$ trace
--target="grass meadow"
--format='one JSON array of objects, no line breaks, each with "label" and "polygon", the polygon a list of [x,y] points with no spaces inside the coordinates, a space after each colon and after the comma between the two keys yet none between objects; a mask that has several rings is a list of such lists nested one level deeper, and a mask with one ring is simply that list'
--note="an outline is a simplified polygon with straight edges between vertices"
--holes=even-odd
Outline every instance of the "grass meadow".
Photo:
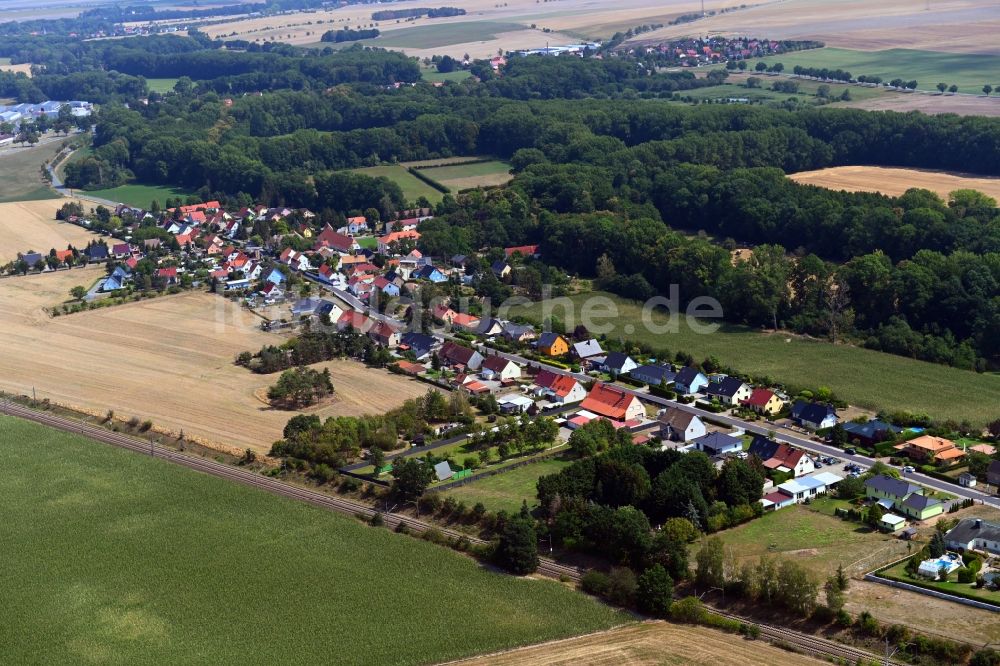
[{"label": "grass meadow", "polygon": [[934,90],[938,81],[959,86],[959,92],[981,94],[984,84],[997,85],[1000,68],[1000,55],[966,54],[906,49],[890,49],[878,51],[865,51],[830,47],[820,49],[802,51],[761,58],[767,62],[781,62],[789,74],[796,65],[846,70],[856,77],[860,75],[879,76],[885,81],[897,78],[918,81],[918,90]]},{"label": "grass meadow", "polygon": [[496,186],[507,182],[512,178],[510,164],[499,160],[492,160],[483,162],[472,162],[464,164],[455,164],[443,166],[429,166],[420,168],[421,173],[456,192],[464,189],[485,186]]},{"label": "grass meadow", "polygon": [[[772,334],[737,325],[724,325],[715,333],[699,334],[682,319],[676,333],[654,334],[642,326],[642,308],[640,304],[603,292],[569,296],[578,321],[582,304],[591,296],[601,296],[617,307],[618,317],[594,317],[595,323],[606,326],[608,338],[624,338],[676,353],[682,351],[692,354],[698,361],[712,354],[742,372],[769,376],[790,387],[807,388],[828,387],[838,396],[854,405],[875,410],[894,409],[925,413],[937,419],[967,419],[974,424],[983,424],[995,417],[995,406],[1000,403],[1000,374],[981,374],[847,345],[835,345],[782,333]],[[537,322],[542,320],[542,304],[514,307],[509,314],[524,316]],[[572,328],[567,314],[555,298],[552,313]],[[657,312],[651,316],[654,323],[663,324],[668,320],[666,314]]]},{"label": "grass meadow", "polygon": [[190,195],[190,192],[174,187],[137,184],[127,184],[115,188],[85,191],[86,195],[105,199],[137,207],[148,208],[155,198],[162,207],[168,198],[185,198]]},{"label": "grass meadow", "polygon": [[509,512],[517,512],[521,507],[523,501],[527,500],[529,507],[537,506],[536,491],[536,483],[539,477],[554,474],[571,464],[570,460],[559,457],[554,457],[526,465],[467,484],[444,492],[445,496],[452,496],[458,501],[463,501],[470,507],[481,501],[488,510],[494,511],[505,510]]},{"label": "grass meadow", "polygon": [[[755,561],[761,556],[791,557],[814,573],[819,580],[826,578],[841,565],[850,574],[870,569],[908,553],[906,543],[891,535],[886,535],[862,525],[831,516],[804,505],[794,505],[765,515],[742,525],[713,535],[721,539],[735,562]],[[692,548],[692,563],[698,546]]]},{"label": "grass meadow", "polygon": [[146,80],[149,91],[154,92],[163,93],[172,92],[179,78],[151,78]]},{"label": "grass meadow", "polygon": [[400,165],[383,165],[379,166],[355,169],[351,171],[373,177],[383,176],[398,184],[401,188],[404,196],[408,201],[413,202],[422,195],[434,204],[442,200],[442,193],[409,173],[406,168]]},{"label": "grass meadow", "polygon": [[6,663],[236,663],[425,664],[588,632],[629,622],[627,616],[554,582],[514,577],[488,570],[470,558],[438,546],[161,461],[9,417],[0,417],[0,442],[5,460],[4,492],[0,493],[0,540],[10,554],[0,581],[0,626],[15,639],[0,644],[0,660]]},{"label": "grass meadow", "polygon": [[55,156],[63,142],[62,141],[28,148],[6,148],[0,155],[0,203],[58,198],[60,196],[48,186],[41,176],[41,165],[47,160]]}]

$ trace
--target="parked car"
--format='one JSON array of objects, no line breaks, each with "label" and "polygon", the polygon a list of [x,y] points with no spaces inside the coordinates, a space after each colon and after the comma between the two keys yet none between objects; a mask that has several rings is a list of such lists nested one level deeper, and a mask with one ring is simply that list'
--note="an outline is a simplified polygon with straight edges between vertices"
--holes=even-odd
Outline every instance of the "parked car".
[{"label": "parked car", "polygon": [[820,468],[824,467],[823,463],[821,461],[817,460],[816,460],[814,464],[815,468]]}]

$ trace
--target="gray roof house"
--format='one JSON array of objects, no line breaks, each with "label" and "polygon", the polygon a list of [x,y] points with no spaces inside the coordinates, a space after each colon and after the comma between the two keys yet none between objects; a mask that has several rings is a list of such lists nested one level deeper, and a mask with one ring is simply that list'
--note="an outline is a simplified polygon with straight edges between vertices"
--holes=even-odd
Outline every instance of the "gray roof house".
[{"label": "gray roof house", "polygon": [[572,354],[577,358],[584,359],[603,354],[604,352],[597,338],[575,343],[572,347]]},{"label": "gray roof house", "polygon": [[622,352],[611,352],[606,355],[604,363],[602,365],[603,370],[614,375],[625,374],[630,372],[639,366],[629,355]]},{"label": "gray roof house", "polygon": [[694,413],[674,407],[669,407],[657,418],[661,426],[660,437],[664,440],[687,442],[700,437],[706,434],[706,427],[699,417]]},{"label": "gray roof house", "polygon": [[742,438],[719,432],[712,432],[697,438],[692,443],[697,451],[701,451],[710,457],[742,451]]},{"label": "gray roof house", "polygon": [[669,383],[674,381],[676,374],[670,367],[658,365],[643,365],[632,370],[629,374],[632,378],[654,386],[659,386],[665,383]]},{"label": "gray roof house", "polygon": [[968,518],[962,520],[951,530],[945,534],[945,542],[947,547],[952,550],[962,551],[971,550],[978,550],[1000,555],[1000,524],[988,522],[979,518]]},{"label": "gray roof house", "polygon": [[992,485],[996,486],[1000,486],[1000,460],[993,460],[987,469],[987,482]]}]

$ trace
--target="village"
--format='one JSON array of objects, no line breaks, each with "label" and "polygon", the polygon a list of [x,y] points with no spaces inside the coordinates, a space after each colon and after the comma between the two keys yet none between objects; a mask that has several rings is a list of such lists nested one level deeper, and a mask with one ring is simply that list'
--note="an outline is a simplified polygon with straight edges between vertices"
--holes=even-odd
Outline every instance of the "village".
[{"label": "village", "polygon": [[[730,458],[755,462],[766,476],[758,509],[761,515],[835,496],[838,515],[904,541],[1000,485],[1000,463],[991,444],[957,442],[925,432],[922,426],[901,426],[821,396],[791,395],[775,386],[754,386],[740,378],[639,353],[603,336],[591,336],[584,326],[567,333],[541,329],[528,321],[490,316],[475,297],[475,286],[484,277],[504,284],[524,263],[540,256],[539,246],[508,247],[490,256],[425,257],[417,248],[422,223],[434,217],[430,207],[404,211],[385,223],[358,214],[322,221],[310,210],[248,206],[229,212],[220,202],[210,201],[153,211],[122,205],[85,212],[80,204],[67,204],[60,212],[63,221],[111,236],[83,247],[24,252],[5,269],[10,274],[62,271],[88,264],[103,264],[106,274],[55,315],[124,303],[143,294],[201,289],[238,302],[259,316],[261,329],[279,334],[315,328],[350,332],[384,351],[387,369],[465,396],[477,406],[489,405],[479,427],[470,430],[457,423],[437,424],[432,436],[401,444],[376,469],[369,458],[343,466],[339,473],[383,485],[395,461],[409,457],[429,462],[435,470],[430,492],[443,493],[533,461],[572,452],[573,432],[600,420],[627,434],[634,445],[705,454],[720,471]],[[939,586],[955,586],[948,575],[969,568],[961,553],[982,551],[975,575],[959,572],[965,588],[995,589],[1000,579],[998,525],[976,517],[964,518],[944,535],[946,551],[934,552],[907,574],[901,563],[871,580],[933,591]],[[498,427],[496,418],[523,426],[537,419],[553,420],[558,432],[549,444],[474,458],[471,445]],[[970,458],[989,458],[988,467],[971,472]],[[428,284],[438,288],[430,302],[419,296]]]}]

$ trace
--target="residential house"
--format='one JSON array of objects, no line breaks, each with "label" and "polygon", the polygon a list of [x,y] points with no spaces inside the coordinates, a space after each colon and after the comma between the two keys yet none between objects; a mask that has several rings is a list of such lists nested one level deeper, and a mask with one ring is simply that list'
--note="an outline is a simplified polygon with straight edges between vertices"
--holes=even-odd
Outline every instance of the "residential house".
[{"label": "residential house", "polygon": [[571,376],[544,369],[539,371],[534,380],[534,385],[538,388],[537,393],[548,396],[551,401],[566,404],[570,404],[582,401],[587,397],[587,393],[583,386]]},{"label": "residential house", "polygon": [[178,283],[178,269],[175,267],[159,268],[156,273],[156,277],[163,281],[167,285],[174,285]]},{"label": "residential house", "polygon": [[21,258],[30,269],[32,269],[41,262],[43,262],[43,257],[40,253],[36,252],[29,252],[21,255]]},{"label": "residential house", "polygon": [[507,263],[503,261],[496,261],[491,265],[491,269],[494,275],[499,279],[504,279],[508,277],[512,270],[511,266]]},{"label": "residential house", "polygon": [[830,404],[800,401],[793,403],[791,415],[792,420],[804,428],[816,430],[833,427],[838,421],[835,408]]},{"label": "residential house", "polygon": [[367,219],[363,216],[355,216],[351,217],[348,217],[346,221],[346,229],[348,234],[353,235],[364,233],[368,228]]},{"label": "residential house", "polygon": [[552,332],[543,332],[539,337],[537,343],[537,349],[541,353],[551,357],[559,357],[569,352],[569,344],[565,337],[559,334]]},{"label": "residential house", "polygon": [[481,375],[484,379],[504,382],[520,378],[521,374],[521,367],[514,362],[500,356],[494,355],[485,359],[481,367]]},{"label": "residential house", "polygon": [[310,316],[314,315],[317,309],[323,302],[320,298],[309,297],[300,299],[291,305],[291,313],[294,318],[299,318],[305,316]]},{"label": "residential house", "polygon": [[943,502],[924,496],[924,489],[909,482],[901,479],[896,479],[887,475],[877,475],[865,481],[866,495],[869,499],[874,499],[887,508],[895,510],[914,520],[925,520],[941,514],[944,509]]},{"label": "residential house", "polygon": [[283,289],[278,285],[269,281],[259,290],[259,294],[264,297],[265,301],[271,303],[283,297],[284,295]]},{"label": "residential house", "polygon": [[128,243],[118,243],[113,246],[111,252],[115,259],[123,259],[131,255],[131,249]]},{"label": "residential house", "polygon": [[364,314],[353,310],[343,311],[343,314],[337,319],[337,328],[342,331],[350,328],[355,332],[361,334],[367,334],[376,323]]},{"label": "residential house", "polygon": [[897,446],[897,448],[914,460],[940,462],[944,461],[951,462],[964,457],[965,453],[955,445],[953,441],[945,438],[928,435],[922,435]]},{"label": "residential house", "polygon": [[705,387],[705,393],[725,405],[736,406],[751,396],[752,390],[748,384],[737,378],[733,377],[725,377],[718,381],[712,381]]},{"label": "residential house", "polygon": [[585,341],[577,342],[572,346],[572,353],[575,358],[582,360],[604,354],[598,339],[590,339]]},{"label": "residential house", "polygon": [[429,358],[434,348],[437,344],[437,340],[432,336],[416,332],[407,332],[401,336],[397,351],[402,352],[411,352],[417,360],[421,360]]},{"label": "residential house", "polygon": [[958,478],[959,485],[970,488],[977,486],[977,479],[975,475],[969,472],[965,472],[960,474]]},{"label": "residential house", "polygon": [[855,423],[851,422],[842,424],[849,442],[856,443],[866,446],[870,446],[886,440],[901,432],[903,429],[878,419],[873,419],[863,423]]},{"label": "residential house", "polygon": [[778,485],[775,490],[764,496],[761,500],[762,507],[766,510],[776,510],[794,503],[800,503],[827,492],[843,479],[835,474],[824,472],[810,476],[789,480]]},{"label": "residential house", "polygon": [[296,251],[290,248],[286,248],[281,254],[279,258],[280,262],[298,271],[308,271],[312,269],[312,264],[310,258],[304,254]]},{"label": "residential house", "polygon": [[369,329],[368,334],[371,339],[378,344],[388,348],[394,348],[399,344],[400,338],[399,332],[390,324],[384,321],[379,321]]},{"label": "residential house", "polygon": [[480,325],[480,319],[476,316],[465,313],[458,312],[452,316],[450,322],[453,327],[467,332],[474,333]]},{"label": "residential house", "polygon": [[626,374],[638,367],[638,364],[626,354],[621,352],[609,352],[600,368],[604,371],[615,377]]},{"label": "residential house", "polygon": [[325,317],[331,322],[334,323],[338,322],[344,311],[340,306],[333,302],[325,299],[322,299],[317,307],[314,314],[321,319]]},{"label": "residential house", "polygon": [[760,436],[755,436],[748,450],[748,454],[758,457],[766,469],[784,473],[789,473],[794,477],[800,477],[815,470],[814,460],[803,451],[790,446],[784,443],[780,443]]},{"label": "residential house", "polygon": [[283,283],[286,279],[285,275],[277,268],[273,268],[266,278],[266,282],[279,285]]},{"label": "residential house", "polygon": [[379,238],[377,246],[379,254],[387,255],[393,252],[395,245],[408,241],[415,243],[420,237],[420,233],[415,230],[391,232]]},{"label": "residential house", "polygon": [[102,243],[94,243],[85,249],[84,253],[90,261],[106,261],[109,257],[108,247]]},{"label": "residential house", "polygon": [[534,405],[534,401],[526,396],[515,394],[509,394],[499,399],[498,402],[501,412],[505,414],[515,414],[527,412]]},{"label": "residential house", "polygon": [[318,250],[324,247],[330,248],[342,254],[347,254],[360,248],[352,236],[341,234],[335,230],[327,223],[317,237],[314,249]]},{"label": "residential house", "polygon": [[762,415],[774,415],[780,412],[784,405],[784,401],[779,396],[769,389],[763,388],[756,388],[751,391],[751,395],[742,402],[742,405]]},{"label": "residential house", "polygon": [[979,551],[995,555],[1000,555],[1000,524],[989,522],[980,518],[973,517],[960,520],[956,526],[946,533],[944,537],[947,548],[958,552]]},{"label": "residential house", "polygon": [[671,367],[659,365],[650,365],[648,364],[632,369],[629,374],[631,378],[644,382],[652,386],[661,386],[673,382],[676,377],[677,373],[673,371]]},{"label": "residential house", "polygon": [[617,421],[630,421],[643,419],[645,410],[640,400],[634,395],[616,387],[598,382],[593,387],[581,404],[581,408],[605,418]]},{"label": "residential house", "polygon": [[502,333],[504,329],[504,323],[497,319],[493,318],[485,318],[487,319],[482,319],[476,329],[475,333],[484,337],[493,337]]},{"label": "residential house", "polygon": [[889,532],[895,532],[905,527],[906,523],[906,519],[902,516],[891,513],[884,513],[878,522],[878,526],[882,531]]},{"label": "residential house", "polygon": [[501,336],[505,339],[514,342],[526,342],[536,338],[537,334],[533,326],[524,324],[519,324],[507,321],[502,323]]},{"label": "residential house", "polygon": [[411,274],[411,279],[418,279],[427,280],[434,283],[448,282],[448,277],[440,270],[434,266],[429,264],[421,267]]},{"label": "residential house", "polygon": [[705,436],[707,432],[705,424],[696,414],[674,407],[668,407],[657,417],[660,424],[660,437],[664,440],[686,442]]},{"label": "residential house", "polygon": [[987,482],[995,487],[1000,486],[1000,460],[993,460],[989,465],[987,469]]},{"label": "residential house", "polygon": [[373,284],[374,287],[387,296],[394,297],[398,297],[400,294],[399,286],[393,282],[382,276],[379,276],[374,279]]},{"label": "residential house", "polygon": [[530,257],[539,257],[539,245],[526,245],[524,246],[520,246],[504,248],[505,257],[509,260],[513,255],[518,254],[525,258]]},{"label": "residential house", "polygon": [[694,367],[685,367],[678,372],[674,380],[677,393],[683,395],[689,395],[697,393],[703,390],[708,385],[708,378]]},{"label": "residential house", "polygon": [[721,456],[725,456],[743,451],[743,442],[742,438],[728,434],[719,432],[712,432],[693,439],[690,444],[696,450],[701,451],[710,457]]},{"label": "residential house", "polygon": [[458,344],[452,341],[447,341],[441,348],[438,355],[440,360],[446,365],[453,367],[460,366],[466,369],[474,371],[480,368],[484,360],[482,355],[476,350]]}]

